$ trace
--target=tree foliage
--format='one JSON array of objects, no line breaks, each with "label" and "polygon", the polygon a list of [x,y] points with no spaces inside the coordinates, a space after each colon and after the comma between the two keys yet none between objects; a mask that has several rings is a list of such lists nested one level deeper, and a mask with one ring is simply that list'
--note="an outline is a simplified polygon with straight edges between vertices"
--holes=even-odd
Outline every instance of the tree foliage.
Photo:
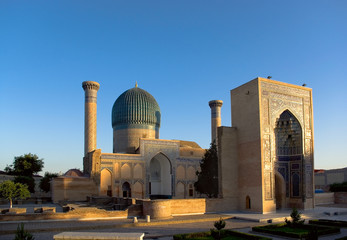
[{"label": "tree foliage", "polygon": [[15,157],[13,163],[5,168],[6,173],[11,175],[15,175],[16,177],[14,181],[18,183],[26,184],[28,187],[30,192],[33,193],[35,192],[35,181],[33,177],[34,174],[36,174],[41,171],[44,165],[43,160],[44,159],[39,159],[39,157],[35,154],[28,153],[20,156]]},{"label": "tree foliage", "polygon": [[201,172],[197,171],[196,174],[198,177],[198,181],[194,183],[195,190],[202,194],[206,194],[209,198],[218,196],[218,161],[217,148],[215,142],[214,142],[210,144],[210,148],[206,151],[204,156],[200,163]]},{"label": "tree foliage", "polygon": [[216,230],[214,229],[211,229],[211,234],[215,240],[216,238],[217,240],[222,239],[222,237],[221,230],[225,227],[226,223],[221,217],[219,221],[215,221],[214,224],[214,228],[215,226]]},{"label": "tree foliage", "polygon": [[295,226],[293,227],[298,226],[304,224],[305,220],[306,219],[302,219],[301,214],[296,208],[293,208],[291,214],[290,214],[292,221],[286,219],[288,218],[285,218],[285,220],[286,224],[290,226]]},{"label": "tree foliage", "polygon": [[41,179],[40,184],[41,185],[39,185],[41,189],[45,192],[49,192],[50,190],[50,182],[53,178],[58,177],[58,174],[57,173],[53,173],[45,172],[45,174],[43,178]]},{"label": "tree foliage", "polygon": [[28,189],[30,192],[31,193],[35,193],[35,181],[33,177],[27,176],[16,176],[14,180],[15,183],[19,183],[27,185]]},{"label": "tree foliage", "polygon": [[41,171],[44,165],[43,160],[44,159],[39,159],[39,157],[35,154],[28,153],[14,158],[14,163],[9,166],[6,167],[5,170],[8,174],[20,176],[26,176],[31,177]]},{"label": "tree foliage", "polygon": [[330,191],[333,192],[347,192],[347,182],[342,182],[344,183],[335,183],[330,185]]},{"label": "tree foliage", "polygon": [[5,181],[0,184],[0,198],[2,198],[6,199],[10,201],[10,208],[12,208],[13,203],[12,205],[13,200],[18,199],[24,199],[30,197],[30,193],[27,186],[23,184],[19,183],[15,183],[9,180]]}]

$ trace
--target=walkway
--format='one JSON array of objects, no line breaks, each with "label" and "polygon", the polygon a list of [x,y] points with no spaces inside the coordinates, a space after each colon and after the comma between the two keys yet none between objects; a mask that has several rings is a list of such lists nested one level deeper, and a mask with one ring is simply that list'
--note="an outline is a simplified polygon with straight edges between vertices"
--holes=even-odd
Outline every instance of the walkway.
[{"label": "walkway", "polygon": [[[280,221],[286,217],[289,218],[290,210],[267,214],[260,214],[233,212],[214,214],[195,215],[185,216],[179,216],[163,220],[152,220],[151,223],[146,223],[144,219],[139,219],[139,224],[133,224],[131,219],[108,219],[110,220],[96,219],[80,220],[76,219],[68,221],[64,220],[25,222],[25,229],[32,233],[36,240],[53,239],[53,235],[57,234],[64,231],[80,231],[103,232],[146,232],[145,239],[172,239],[172,234],[207,231],[213,227],[213,223],[221,217],[226,220],[226,228],[230,228],[245,232],[251,232],[251,227],[263,224],[267,222],[273,222]],[[347,208],[332,207],[317,207],[312,210],[303,211],[304,219],[319,218],[341,220],[347,221]],[[0,239],[9,240],[14,238],[14,232],[18,226],[18,222],[0,222]],[[347,236],[347,230],[345,227],[340,235],[334,235],[333,239],[338,237]],[[331,239],[332,236],[320,237],[320,239]],[[282,239],[282,238],[270,236],[274,239]]]}]

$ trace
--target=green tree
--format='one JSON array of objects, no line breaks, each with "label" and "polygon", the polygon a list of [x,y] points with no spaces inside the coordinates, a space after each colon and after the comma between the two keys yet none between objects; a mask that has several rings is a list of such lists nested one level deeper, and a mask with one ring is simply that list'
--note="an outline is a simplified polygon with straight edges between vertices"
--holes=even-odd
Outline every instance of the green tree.
[{"label": "green tree", "polygon": [[27,185],[28,189],[30,192],[31,193],[35,193],[35,181],[33,177],[27,176],[16,176],[14,180],[15,183],[19,183]]},{"label": "green tree", "polygon": [[218,196],[218,161],[217,148],[215,142],[212,142],[209,149],[206,151],[204,156],[200,163],[201,172],[197,171],[196,174],[198,177],[198,181],[194,183],[195,190],[202,194],[206,194],[209,198]]},{"label": "green tree", "polygon": [[10,202],[10,208],[12,208],[13,204],[13,200],[18,199],[24,199],[30,197],[30,193],[27,186],[23,184],[19,183],[15,183],[9,180],[5,181],[0,184],[0,198],[8,199]]},{"label": "green tree", "polygon": [[15,178],[15,182],[22,183],[27,185],[31,193],[35,193],[35,181],[33,177],[34,174],[36,174],[41,171],[44,165],[43,160],[44,159],[39,159],[39,157],[35,154],[28,153],[20,156],[15,157],[13,163],[5,168],[5,170],[8,174],[18,176]]},{"label": "green tree", "polygon": [[26,176],[31,177],[41,171],[44,165],[43,160],[44,159],[39,159],[39,157],[35,154],[28,153],[20,156],[15,157],[12,165],[6,167],[5,170],[8,174],[20,176]]},{"label": "green tree", "polygon": [[58,177],[58,174],[57,173],[53,173],[45,172],[45,174],[43,178],[41,179],[40,183],[40,187],[43,191],[48,192],[50,191],[50,183],[53,178]]}]

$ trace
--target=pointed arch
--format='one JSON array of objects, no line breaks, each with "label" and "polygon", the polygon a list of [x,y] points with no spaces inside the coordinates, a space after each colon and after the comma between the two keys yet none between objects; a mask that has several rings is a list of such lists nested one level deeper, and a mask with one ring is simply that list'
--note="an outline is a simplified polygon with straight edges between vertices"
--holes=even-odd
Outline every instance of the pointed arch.
[{"label": "pointed arch", "polygon": [[107,196],[112,196],[112,173],[109,169],[105,168],[101,170],[100,175],[100,195]]},{"label": "pointed arch", "polygon": [[168,160],[168,162],[170,166],[170,174],[172,174],[172,164],[170,159],[166,154],[161,151],[157,152],[156,155],[155,153],[151,159],[152,160],[154,158],[160,159],[164,159]]},{"label": "pointed arch", "polygon": [[143,177],[143,168],[141,164],[136,164],[134,168],[134,178],[137,179],[142,179]]},{"label": "pointed arch", "polygon": [[272,123],[275,127],[280,117],[280,115],[287,111],[290,112],[291,115],[294,115],[292,116],[296,118],[295,119],[299,122],[302,127],[303,125],[303,120],[301,116],[300,118],[300,114],[299,114],[293,109],[287,108],[289,107],[284,107],[280,109],[278,109],[272,114],[275,116],[279,116],[279,117],[275,117],[272,119]]},{"label": "pointed arch", "polygon": [[282,156],[298,155],[302,155],[303,151],[303,140],[302,127],[300,123],[297,118],[293,115],[291,111],[285,109],[280,115],[277,119],[275,129],[276,149],[276,153],[277,157]]},{"label": "pointed arch", "polygon": [[171,198],[173,194],[172,193],[172,165],[170,160],[166,155],[161,152],[158,152],[149,162],[150,175],[149,188],[149,193],[151,198]]},{"label": "pointed arch", "polygon": [[276,124],[274,129],[275,141],[276,162],[275,165],[275,185],[274,187],[276,199],[276,208],[294,207],[301,208],[303,201],[298,200],[302,198],[303,181],[302,176],[304,170],[304,166],[303,162],[304,158],[303,154],[304,150],[303,128],[297,117],[289,109],[285,109],[279,116],[276,121]]},{"label": "pointed arch", "polygon": [[179,165],[176,169],[176,178],[179,179],[185,179],[186,177],[185,169],[183,165]]},{"label": "pointed arch", "polygon": [[121,168],[121,178],[124,179],[130,179],[131,177],[131,168],[129,164],[126,163],[122,165]]}]

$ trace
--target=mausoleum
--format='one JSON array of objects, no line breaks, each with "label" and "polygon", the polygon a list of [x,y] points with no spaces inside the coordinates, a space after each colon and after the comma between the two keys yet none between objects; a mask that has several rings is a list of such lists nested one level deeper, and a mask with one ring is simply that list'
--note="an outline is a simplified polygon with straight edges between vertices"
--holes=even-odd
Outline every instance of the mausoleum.
[{"label": "mausoleum", "polygon": [[[220,99],[208,102],[211,109],[211,141],[216,141],[218,150],[219,186],[219,198],[198,201],[204,211],[228,211],[239,210],[266,213],[282,208],[314,208],[314,193],[313,128],[312,89],[263,78],[257,78],[230,91],[231,95],[231,126],[221,126],[221,108],[223,103]],[[97,93],[100,86],[98,82],[87,81],[82,83],[85,94],[85,148],[83,160],[83,176],[71,175],[56,178],[53,183],[53,198],[55,202],[65,200],[84,200],[89,196],[131,197],[141,199],[184,199],[201,197],[194,189],[194,184],[197,179],[196,174],[205,151],[197,143],[190,141],[160,139],[161,115],[159,104],[150,93],[136,86],[122,93],[115,101],[111,112],[113,135],[113,153],[107,153],[97,148]]]}]

